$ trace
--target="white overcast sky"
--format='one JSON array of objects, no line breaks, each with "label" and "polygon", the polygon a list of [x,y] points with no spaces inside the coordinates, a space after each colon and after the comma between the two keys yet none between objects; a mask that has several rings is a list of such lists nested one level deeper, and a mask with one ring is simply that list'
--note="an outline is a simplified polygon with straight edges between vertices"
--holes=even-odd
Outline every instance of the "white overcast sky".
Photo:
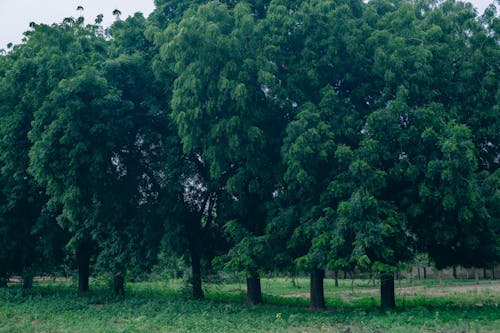
[{"label": "white overcast sky", "polygon": [[[153,0],[42,0],[0,0],[0,49],[5,48],[9,42],[16,44],[20,43],[23,36],[23,32],[28,30],[29,22],[43,23],[50,24],[56,22],[61,22],[63,18],[71,16],[76,17],[80,14],[75,10],[79,6],[84,7],[84,15],[88,23],[93,23],[96,16],[102,13],[104,16],[104,24],[109,25],[114,19],[112,13],[114,9],[119,9],[122,13],[122,19],[138,11],[142,12],[146,17],[154,8]],[[471,1],[480,13],[495,0],[473,0]]]}]

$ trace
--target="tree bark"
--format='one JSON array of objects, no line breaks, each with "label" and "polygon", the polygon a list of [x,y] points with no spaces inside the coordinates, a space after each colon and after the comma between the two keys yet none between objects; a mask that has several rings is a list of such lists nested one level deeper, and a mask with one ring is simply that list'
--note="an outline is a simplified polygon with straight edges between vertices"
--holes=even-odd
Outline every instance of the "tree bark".
[{"label": "tree bark", "polygon": [[262,296],[260,280],[259,274],[256,272],[254,272],[247,276],[247,303],[251,304],[252,305],[256,305],[262,303]]},{"label": "tree bark", "polygon": [[338,275],[339,273],[337,269],[334,273],[335,281],[335,287],[338,288],[339,286],[338,279]]},{"label": "tree bark", "polygon": [[396,305],[395,304],[395,298],[394,277],[394,273],[381,273],[380,282],[381,280],[381,309],[384,310],[391,309],[395,309]]},{"label": "tree bark", "polygon": [[475,284],[478,285],[479,283],[479,272],[477,268],[474,268],[474,274]]},{"label": "tree bark", "polygon": [[86,293],[89,289],[90,262],[91,246],[89,240],[84,240],[78,244],[76,251],[77,262],[78,268],[78,293]]},{"label": "tree bark", "polygon": [[486,279],[487,279],[487,269],[485,268],[483,268],[483,278]]},{"label": "tree bark", "polygon": [[201,260],[199,252],[197,250],[196,246],[193,245],[190,252],[191,258],[192,280],[193,296],[194,299],[204,299],[204,293],[202,288],[201,267]]},{"label": "tree bark", "polygon": [[114,275],[113,280],[113,291],[116,296],[123,296],[125,293],[124,284],[125,286],[125,277],[123,273],[118,273]]},{"label": "tree bark", "polygon": [[29,269],[24,269],[22,275],[22,288],[25,289],[31,289],[33,284],[33,275]]},{"label": "tree bark", "polygon": [[312,269],[310,276],[310,309],[321,309],[325,307],[324,290],[324,281],[325,271],[322,269]]},{"label": "tree bark", "polygon": [[456,266],[453,266],[453,275],[454,279],[457,279],[457,273]]},{"label": "tree bark", "polygon": [[3,276],[0,276],[0,288],[2,288],[7,287],[8,279],[8,278],[9,277],[1,275]]},{"label": "tree bark", "polygon": [[[189,248],[191,260],[191,271],[192,295],[194,299],[204,299],[204,293],[202,287],[201,262],[201,223],[203,215],[203,210],[201,210],[198,214],[194,214],[189,216],[188,225],[188,238]],[[208,201],[208,196],[203,205],[203,209],[204,209]]]},{"label": "tree bark", "polygon": [[426,279],[427,277],[427,271],[425,265],[423,268],[423,278]]}]

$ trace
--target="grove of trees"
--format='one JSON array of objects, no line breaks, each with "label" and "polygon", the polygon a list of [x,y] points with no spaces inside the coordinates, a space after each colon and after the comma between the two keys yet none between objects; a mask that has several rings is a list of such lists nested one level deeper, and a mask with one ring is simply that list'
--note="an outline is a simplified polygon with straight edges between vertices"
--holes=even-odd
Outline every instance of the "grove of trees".
[{"label": "grove of trees", "polygon": [[55,271],[65,262],[78,271],[78,293],[88,291],[90,274],[109,274],[115,294],[124,294],[127,277],[150,272],[161,254],[185,258],[190,267],[193,298],[203,298],[203,276],[224,270],[246,275],[248,303],[262,303],[260,276],[266,272],[307,273],[311,278],[310,307],[325,307],[323,284],[326,270],[370,272],[380,278],[382,308],[395,308],[394,273],[423,253],[439,268],[458,266],[492,268],[500,261],[500,19],[493,4],[480,16],[470,4],[452,0],[311,0],[181,1],[155,0],[156,10],[146,19],[140,12],[123,20],[115,9],[116,22],[108,29],[102,28],[102,14],[90,25],[82,17],[68,18],[56,25],[31,24],[22,43],[0,54],[0,286],[6,286],[9,276],[20,275],[25,289],[31,287],[34,276]]}]

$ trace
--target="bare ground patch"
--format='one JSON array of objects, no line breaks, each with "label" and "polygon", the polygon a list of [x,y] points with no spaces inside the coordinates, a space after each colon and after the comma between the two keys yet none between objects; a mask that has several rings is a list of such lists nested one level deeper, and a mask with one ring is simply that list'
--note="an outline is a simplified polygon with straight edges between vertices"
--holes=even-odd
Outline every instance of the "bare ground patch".
[{"label": "bare ground patch", "polygon": [[[416,286],[396,287],[396,296],[446,296],[452,294],[473,294],[482,295],[487,294],[500,295],[500,281],[494,281],[492,282],[483,282],[477,285],[473,284],[446,286],[434,286],[430,287],[426,286]],[[361,298],[363,297],[359,295],[369,295],[378,296],[379,292],[379,288],[375,287],[373,288],[354,289],[354,292],[350,290],[325,290],[325,294],[328,296],[337,296],[346,301],[350,301]],[[306,291],[296,293],[280,295],[281,297],[290,298],[309,298],[309,291]]]}]

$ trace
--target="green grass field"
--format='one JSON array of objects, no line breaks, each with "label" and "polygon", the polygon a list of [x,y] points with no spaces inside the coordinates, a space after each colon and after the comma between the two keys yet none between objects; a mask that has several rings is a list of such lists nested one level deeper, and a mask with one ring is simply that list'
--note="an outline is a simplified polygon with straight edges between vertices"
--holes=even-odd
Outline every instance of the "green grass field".
[{"label": "green grass field", "polygon": [[265,305],[249,306],[245,304],[244,284],[205,284],[206,300],[201,301],[189,300],[188,291],[181,281],[131,283],[127,285],[127,295],[121,299],[110,296],[105,281],[93,281],[91,292],[85,296],[77,296],[73,285],[68,282],[36,282],[33,290],[27,292],[14,285],[6,289],[0,289],[0,332],[500,332],[500,281],[482,281],[478,287],[473,281],[459,280],[445,280],[441,287],[437,280],[404,281],[396,288],[398,311],[382,313],[378,308],[378,289],[367,280],[355,280],[353,290],[350,280],[340,280],[340,288],[335,288],[331,279],[324,282],[328,309],[321,311],[308,310],[308,279],[298,279],[298,287],[293,285],[290,279],[274,278],[262,280]]}]

